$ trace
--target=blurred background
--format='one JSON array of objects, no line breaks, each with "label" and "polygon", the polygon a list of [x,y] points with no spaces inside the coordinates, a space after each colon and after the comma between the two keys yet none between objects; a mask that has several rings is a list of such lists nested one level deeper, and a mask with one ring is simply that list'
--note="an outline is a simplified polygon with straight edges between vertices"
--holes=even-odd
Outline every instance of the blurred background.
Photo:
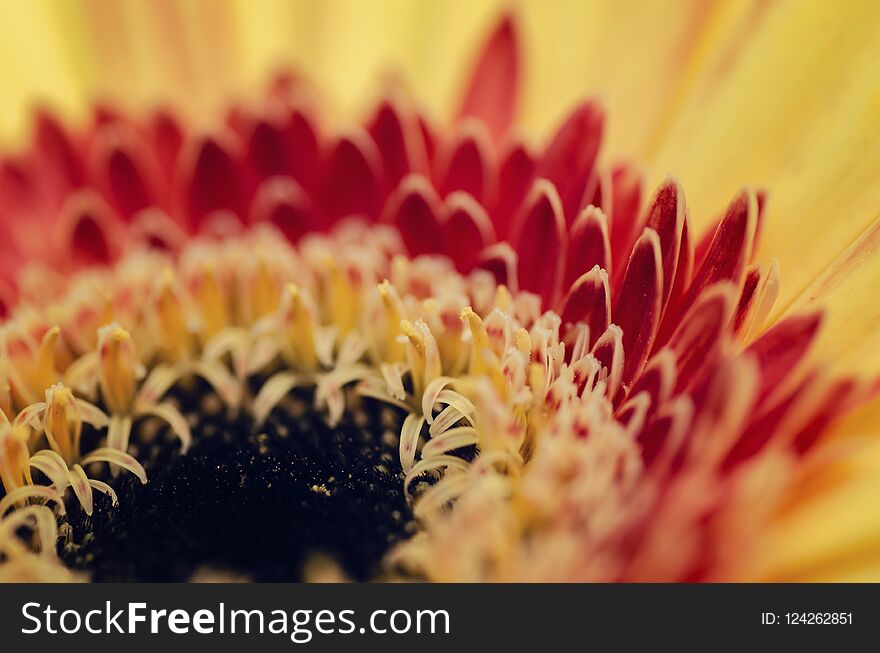
[{"label": "blurred background", "polygon": [[[358,110],[384,75],[396,73],[435,116],[445,116],[457,98],[460,81],[480,41],[505,7],[517,12],[526,49],[527,91],[521,113],[524,128],[543,131],[586,92],[602,94],[613,105],[632,106],[661,104],[672,89],[663,71],[674,68],[683,74],[689,52],[699,45],[694,37],[718,8],[705,0],[686,0],[642,2],[457,0],[22,0],[0,0],[0,55],[4,101],[0,107],[0,135],[7,143],[21,138],[31,104],[44,101],[79,119],[89,99],[99,98],[138,107],[162,99],[193,112],[214,112],[222,99],[251,92],[278,67],[294,67],[313,79],[340,111]],[[615,139],[624,145],[637,143],[651,127],[649,120],[620,121],[611,124]],[[635,52],[627,44],[639,44]]]}]

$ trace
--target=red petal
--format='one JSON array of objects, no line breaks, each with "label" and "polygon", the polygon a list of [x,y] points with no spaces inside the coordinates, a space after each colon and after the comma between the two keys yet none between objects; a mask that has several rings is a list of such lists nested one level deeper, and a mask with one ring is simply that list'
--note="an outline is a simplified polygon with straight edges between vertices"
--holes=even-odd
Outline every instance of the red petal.
[{"label": "red petal", "polygon": [[795,450],[799,453],[803,453],[809,450],[819,439],[821,435],[827,431],[829,425],[846,412],[853,408],[851,400],[857,393],[858,385],[853,379],[845,378],[832,383],[823,400],[819,404],[813,416],[808,422],[794,437],[793,442]]},{"label": "red petal", "polygon": [[587,185],[581,204],[584,207],[592,205],[603,210],[607,216],[613,213],[613,189],[612,174],[610,170],[594,169],[590,180]]},{"label": "red petal", "polygon": [[572,286],[567,295],[562,302],[561,316],[564,323],[584,322],[588,325],[591,346],[606,330],[610,322],[610,292],[607,274],[596,265],[592,270],[583,274]]},{"label": "red petal", "polygon": [[296,181],[290,177],[274,177],[267,180],[259,187],[251,208],[250,223],[269,222],[276,226],[292,243],[296,243],[302,236],[316,228],[310,199]]},{"label": "red petal", "polygon": [[183,144],[184,137],[182,131],[173,115],[166,111],[157,111],[151,117],[147,130],[148,136],[158,159],[168,179],[172,179],[177,163],[177,159]]},{"label": "red petal", "polygon": [[679,254],[674,282],[669,296],[667,300],[667,311],[673,310],[680,305],[684,296],[692,281],[694,261],[694,247],[692,235],[693,230],[687,210],[684,216],[681,232],[681,241],[679,249]]},{"label": "red petal", "polygon": [[0,211],[11,216],[26,213],[42,213],[50,210],[49,206],[36,184],[32,173],[25,163],[9,159],[0,162],[0,206]]},{"label": "red petal", "polygon": [[412,175],[404,179],[399,188],[389,200],[386,219],[397,228],[410,255],[415,256],[442,252],[443,234],[439,223],[440,201],[429,182],[424,177]]},{"label": "red petal", "polygon": [[744,327],[746,322],[746,318],[754,304],[756,298],[756,294],[763,272],[762,268],[756,265],[749,268],[746,273],[743,284],[734,319],[734,330],[738,335]]},{"label": "red petal", "polygon": [[688,396],[680,396],[660,410],[639,434],[637,441],[641,447],[643,460],[646,467],[652,468],[653,473],[662,473],[667,469],[677,454],[691,424],[693,416],[693,408]]},{"label": "red petal", "polygon": [[106,263],[111,260],[110,248],[103,230],[94,214],[84,213],[78,217],[71,239],[71,244],[74,262],[78,265],[88,265]]},{"label": "red petal", "polygon": [[12,282],[0,278],[0,318],[8,318],[10,314],[17,302],[17,292]]},{"label": "red petal", "polygon": [[189,143],[181,157],[183,190],[190,230],[197,231],[210,213],[226,210],[240,217],[244,215],[246,204],[242,187],[241,170],[237,157],[237,145],[230,133],[206,137]]},{"label": "red petal", "polygon": [[320,142],[317,128],[304,107],[293,106],[289,107],[284,129],[287,155],[292,175],[307,192],[313,193],[316,188],[320,166]]},{"label": "red petal", "polygon": [[766,213],[767,193],[763,188],[756,191],[757,214],[755,232],[753,239],[752,246],[751,257],[750,262],[753,262],[758,249],[758,244],[763,228],[764,218]]},{"label": "red petal", "polygon": [[603,211],[593,206],[588,206],[583,210],[575,221],[569,233],[569,241],[566,262],[566,270],[563,280],[563,288],[570,287],[572,283],[587,271],[596,266],[610,274],[611,255],[607,219]]},{"label": "red petal", "polygon": [[434,161],[437,145],[437,140],[434,130],[429,122],[428,118],[419,112],[417,117],[421,135],[429,164]]},{"label": "red petal", "polygon": [[501,242],[487,248],[481,252],[476,263],[475,267],[489,272],[494,276],[497,283],[505,286],[513,293],[520,291],[517,273],[517,254],[507,242]]},{"label": "red petal", "polygon": [[118,108],[103,102],[99,102],[92,107],[93,128],[97,129],[112,124],[126,124],[126,120],[122,111]]},{"label": "red petal", "polygon": [[662,265],[659,236],[652,230],[647,228],[635,243],[618,293],[615,299],[611,320],[623,330],[623,344],[626,360],[623,376],[623,385],[627,388],[640,372],[646,361],[655,337],[660,314],[660,305],[662,289]]},{"label": "red petal", "polygon": [[755,195],[751,190],[742,192],[732,201],[720,223],[710,246],[705,260],[695,276],[691,291],[696,296],[702,289],[722,280],[731,280],[738,286],[745,267],[750,259],[753,247],[757,221],[757,203]]},{"label": "red petal", "polygon": [[[0,216],[0,228],[4,229],[8,236],[7,238],[0,239],[0,283],[5,279],[13,290],[20,272],[20,267],[27,258],[24,254],[16,236],[15,232],[10,232],[9,227],[9,221],[14,225],[16,221],[10,220],[4,216]],[[24,222],[20,218],[18,222]]]},{"label": "red petal", "polygon": [[438,189],[442,198],[455,191],[463,191],[469,193],[479,202],[485,206],[494,195],[496,184],[496,169],[487,135],[478,123],[464,123],[461,131],[446,150],[438,158]]},{"label": "red petal", "polygon": [[446,215],[443,226],[445,250],[461,273],[467,273],[472,269],[483,249],[494,242],[495,238],[491,223],[484,209],[468,193],[456,192],[448,197]]},{"label": "red petal", "polygon": [[638,433],[643,428],[648,416],[650,401],[649,397],[645,394],[634,394],[632,397],[617,408],[615,414],[616,421],[632,433]]},{"label": "red petal", "polygon": [[464,95],[458,117],[472,116],[482,120],[487,126],[494,141],[499,141],[507,131],[513,119],[517,107],[520,65],[519,43],[513,17],[505,13],[481,52]]},{"label": "red petal", "polygon": [[291,166],[287,156],[282,125],[279,120],[266,117],[255,121],[250,130],[246,150],[246,158],[250,165],[257,183],[274,176],[289,174]]},{"label": "red petal", "polygon": [[626,266],[626,262],[638,232],[646,175],[642,169],[634,165],[620,165],[612,171],[612,209],[609,227],[612,247],[612,287],[617,288]]},{"label": "red petal", "polygon": [[644,226],[657,232],[660,240],[663,269],[664,288],[661,303],[661,312],[672,291],[680,253],[681,239],[684,222],[685,210],[685,204],[684,193],[676,180],[669,179],[658,188],[649,203]]},{"label": "red petal", "polygon": [[822,312],[814,312],[788,317],[775,325],[748,347],[747,352],[755,356],[761,370],[761,399],[766,401],[769,395],[777,395],[787,377],[794,378],[801,365],[816,339],[822,322]]},{"label": "red petal", "polygon": [[46,163],[51,166],[68,187],[76,188],[84,184],[85,178],[84,164],[71,137],[60,122],[50,112],[38,110],[35,117],[35,138],[39,152]]},{"label": "red petal", "polygon": [[378,209],[379,191],[379,180],[381,176],[381,159],[378,151],[370,136],[366,132],[356,131],[338,140],[331,153],[325,175],[321,185],[321,202],[326,218],[332,222],[337,219],[351,215],[375,216]]},{"label": "red petal", "polygon": [[534,177],[536,162],[534,157],[525,144],[518,142],[511,145],[503,157],[499,172],[499,181],[496,208],[492,216],[498,238],[503,240],[509,237],[512,223],[520,208]]},{"label": "red petal", "polygon": [[608,383],[606,393],[609,398],[614,398],[618,391],[624,370],[626,361],[625,349],[622,341],[623,335],[620,328],[611,324],[596,342],[591,352],[596,359],[607,371],[607,379]]},{"label": "red petal", "polygon": [[[744,191],[729,205],[724,214],[717,221],[717,226],[703,234],[695,248],[695,266],[698,270],[703,267],[710,250],[714,246],[723,222],[728,218],[732,208],[737,201],[742,200],[743,195],[750,191]],[[752,255],[756,249],[756,244],[760,225],[763,221],[763,214],[766,201],[766,194],[763,190],[754,194],[755,202],[755,227],[748,240],[750,247],[748,259],[744,263],[751,263]]]},{"label": "red petal", "polygon": [[[765,270],[761,267],[752,268],[747,273],[737,312],[735,325],[737,336],[745,343],[751,342],[761,330],[767,319],[778,295],[780,285],[778,263],[774,258],[769,268]],[[756,281],[752,278],[756,273],[758,277]]]},{"label": "red petal", "polygon": [[143,245],[153,249],[169,252],[178,251],[185,243],[186,235],[181,226],[166,213],[160,209],[154,208],[148,208],[134,215],[128,231],[128,238],[131,242]]},{"label": "red petal", "polygon": [[566,243],[566,228],[558,194],[552,184],[542,179],[535,181],[524,206],[515,224],[512,241],[519,258],[518,265],[518,278],[521,290],[533,292],[541,296],[545,306],[553,306],[560,290],[565,261]]},{"label": "red petal", "polygon": [[99,264],[106,264],[112,261],[117,251],[119,234],[115,223],[116,217],[102,199],[94,191],[85,190],[72,196],[62,210],[58,231],[61,236],[61,253],[73,263],[74,268]]},{"label": "red petal", "polygon": [[812,403],[813,399],[812,395],[816,381],[815,375],[811,375],[797,383],[796,387],[770,408],[763,409],[760,405],[756,408],[755,415],[731,448],[722,464],[722,471],[726,472],[753,456],[772,441],[777,446],[786,446],[792,436],[792,425],[797,430],[810,421],[806,413],[805,397]]},{"label": "red petal", "polygon": [[729,453],[734,444],[740,437],[756,409],[755,403],[760,373],[754,360],[749,357],[739,356],[730,358],[722,357],[704,381],[696,385],[689,393],[695,407],[697,416],[688,443],[688,459],[707,469],[721,462]]},{"label": "red petal", "polygon": [[676,369],[676,357],[673,351],[669,349],[663,349],[651,358],[643,371],[636,380],[630,392],[630,396],[635,397],[640,393],[645,392],[650,399],[650,411],[656,411],[658,407],[666,403],[670,399],[675,388],[677,376]]},{"label": "red petal", "polygon": [[225,119],[225,126],[242,141],[246,139],[258,119],[250,107],[246,107],[239,103],[235,103],[227,108]]},{"label": "red petal", "polygon": [[669,346],[676,355],[678,376],[677,391],[683,391],[700,378],[700,370],[714,363],[715,358],[721,351],[731,334],[730,325],[736,301],[736,290],[730,283],[720,283],[704,292],[680,324],[670,339]]},{"label": "red petal", "polygon": [[427,157],[416,117],[408,113],[402,108],[404,104],[403,100],[395,101],[389,98],[379,104],[369,125],[368,130],[377,145],[383,164],[382,195],[386,197],[398,184],[405,175],[412,172],[423,174],[427,172]]},{"label": "red petal", "polygon": [[150,158],[150,153],[133,135],[126,132],[117,125],[110,124],[97,132],[93,146],[95,159],[95,176],[106,197],[116,209],[120,216],[128,220],[137,212],[148,207],[166,203],[160,200],[161,174],[159,161]]},{"label": "red petal", "polygon": [[560,197],[567,222],[573,221],[579,210],[586,186],[591,177],[601,143],[604,124],[604,113],[596,101],[590,101],[583,104],[572,113],[558,130],[547,148],[538,166],[536,176],[550,180],[557,187]]},{"label": "red petal", "polygon": [[670,305],[665,313],[657,341],[658,346],[664,345],[680,320],[704,289],[720,281],[730,280],[739,288],[744,273],[745,267],[751,255],[754,238],[757,214],[757,206],[754,192],[747,190],[742,192],[730,203],[724,217],[719,224],[704,261],[695,275],[686,295],[675,305]]}]

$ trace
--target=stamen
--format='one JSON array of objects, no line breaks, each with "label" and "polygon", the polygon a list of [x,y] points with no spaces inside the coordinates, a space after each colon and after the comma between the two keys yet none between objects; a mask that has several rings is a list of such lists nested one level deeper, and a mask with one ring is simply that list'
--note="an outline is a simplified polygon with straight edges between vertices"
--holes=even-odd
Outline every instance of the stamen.
[{"label": "stamen", "polygon": [[99,328],[98,347],[100,358],[100,384],[104,400],[112,414],[127,414],[131,408],[135,393],[137,363],[134,354],[134,347],[128,332],[115,323]]},{"label": "stamen", "polygon": [[166,268],[157,284],[155,316],[160,337],[161,351],[164,360],[174,363],[184,360],[191,354],[193,346],[192,337],[189,326],[189,321],[185,316],[184,303],[173,272],[170,268]]},{"label": "stamen", "polygon": [[306,371],[311,371],[316,369],[318,365],[315,328],[317,323],[317,311],[310,297],[296,285],[290,283],[285,289],[281,307],[284,332],[288,354],[291,362],[295,369]]},{"label": "stamen", "polygon": [[82,427],[82,421],[77,403],[70,389],[62,384],[57,384],[46,390],[46,406],[43,416],[43,427],[51,447],[67,461],[73,461],[79,454],[79,450]]}]

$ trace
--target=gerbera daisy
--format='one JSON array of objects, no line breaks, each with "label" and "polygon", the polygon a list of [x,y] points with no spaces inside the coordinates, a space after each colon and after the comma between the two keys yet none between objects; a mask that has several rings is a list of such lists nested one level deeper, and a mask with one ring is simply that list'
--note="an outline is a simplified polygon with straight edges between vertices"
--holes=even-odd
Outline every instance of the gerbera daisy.
[{"label": "gerbera daisy", "polygon": [[[110,103],[95,105],[87,122],[74,126],[47,109],[35,112],[33,138],[3,158],[0,203],[5,230],[0,338],[0,576],[10,579],[185,579],[232,573],[259,580],[328,578],[511,581],[719,580],[824,575],[822,555],[871,541],[873,531],[841,531],[812,547],[791,542],[841,495],[865,497],[858,472],[840,467],[870,461],[870,449],[848,458],[853,440],[828,437],[837,419],[875,396],[875,382],[834,358],[821,335],[847,315],[833,300],[848,291],[875,239],[871,229],[800,297],[781,289],[787,273],[761,241],[773,222],[774,184],[733,191],[725,205],[709,206],[700,187],[699,219],[674,173],[655,185],[641,163],[601,156],[614,114],[597,98],[575,104],[546,139],[525,138],[516,126],[525,60],[516,14],[503,11],[475,56],[452,121],[434,119],[400,79],[388,80],[363,120],[347,125],[331,118],[317,81],[293,72],[276,75],[263,91],[222,105],[218,122],[187,114],[185,103],[145,113]],[[699,108],[732,91],[706,81],[748,74],[754,55],[724,50],[669,79],[683,90],[662,94],[653,133],[685,134],[699,119]],[[695,51],[732,29],[779,30],[780,12],[723,5],[695,18]],[[682,149],[686,179],[724,187],[688,162],[702,144]],[[677,161],[655,140],[656,161]],[[852,227],[831,229],[837,240]]]}]

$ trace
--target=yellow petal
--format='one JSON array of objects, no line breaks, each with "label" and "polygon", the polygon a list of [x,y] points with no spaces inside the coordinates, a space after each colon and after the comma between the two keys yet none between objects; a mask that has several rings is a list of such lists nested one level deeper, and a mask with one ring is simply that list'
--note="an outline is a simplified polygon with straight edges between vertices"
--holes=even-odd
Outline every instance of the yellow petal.
[{"label": "yellow petal", "polygon": [[657,174],[674,170],[686,189],[696,227],[704,228],[743,183],[763,186],[769,190],[769,201],[759,258],[778,257],[782,281],[778,311],[785,307],[875,218],[880,207],[880,186],[875,182],[880,160],[880,68],[875,64],[880,56],[880,5],[869,0],[848,3],[846,8],[819,0],[799,2],[762,3],[763,10],[748,16],[749,21],[717,43],[659,141],[652,160]]},{"label": "yellow petal", "polygon": [[18,145],[29,133],[25,127],[30,124],[29,110],[36,99],[81,116],[84,94],[74,64],[61,44],[58,27],[52,19],[52,5],[45,2],[5,2],[0,10],[0,76],[4,81],[4,102],[0,104],[0,123],[6,140],[15,140]]},{"label": "yellow petal", "polygon": [[838,457],[838,462],[829,464],[813,482],[817,487],[805,486],[794,506],[784,512],[760,537],[754,573],[771,580],[784,581],[876,581],[880,575],[880,512],[876,508],[876,498],[880,492],[880,445],[851,440],[845,444],[850,448],[848,455]]},{"label": "yellow petal", "polygon": [[609,114],[605,150],[606,157],[640,155],[649,144],[654,134],[674,108],[682,86],[688,83],[693,74],[692,70],[722,33],[728,30],[737,17],[750,8],[750,3],[695,0],[649,0],[637,3],[574,0],[565,2],[523,2],[518,7],[521,13],[526,52],[525,125],[543,133],[578,101],[589,94],[600,97]]},{"label": "yellow petal", "polygon": [[249,76],[263,76],[280,64],[293,65],[319,84],[337,106],[358,110],[375,90],[377,79],[389,73],[400,75],[422,103],[436,116],[447,115],[456,102],[461,79],[480,41],[506,2],[499,0],[476,2],[464,0],[413,2],[407,0],[333,0],[322,2],[303,0],[271,2],[256,12],[250,0],[235,0],[236,22],[246,42],[243,54]]},{"label": "yellow petal", "polygon": [[880,331],[877,327],[880,322],[880,304],[877,300],[877,281],[880,277],[880,219],[873,224],[828,267],[789,308],[790,312],[818,307],[825,308],[826,318],[817,349],[825,359],[836,365],[838,370],[870,377],[875,377],[880,369]]}]

